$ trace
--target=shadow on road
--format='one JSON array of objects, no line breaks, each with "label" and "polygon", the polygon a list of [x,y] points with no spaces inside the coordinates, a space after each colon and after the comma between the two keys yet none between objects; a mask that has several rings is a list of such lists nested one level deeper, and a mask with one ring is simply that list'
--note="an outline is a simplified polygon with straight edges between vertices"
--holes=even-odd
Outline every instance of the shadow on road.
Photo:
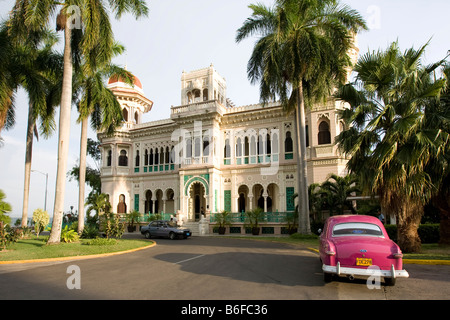
[{"label": "shadow on road", "polygon": [[200,275],[209,275],[226,279],[259,283],[275,284],[287,286],[323,286],[322,272],[317,257],[298,255],[245,252],[234,252],[210,254],[206,255],[193,254],[185,253],[166,253],[157,255],[153,258],[163,261],[180,265],[182,271]]}]

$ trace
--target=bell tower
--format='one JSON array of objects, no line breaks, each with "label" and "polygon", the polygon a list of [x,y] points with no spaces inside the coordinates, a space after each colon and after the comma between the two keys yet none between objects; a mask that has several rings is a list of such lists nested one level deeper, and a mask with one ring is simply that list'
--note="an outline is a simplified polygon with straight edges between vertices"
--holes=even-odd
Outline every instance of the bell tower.
[{"label": "bell tower", "polygon": [[210,67],[189,72],[182,71],[181,82],[181,105],[185,105],[207,101],[215,100],[225,106],[226,104],[226,80],[221,76],[217,72],[211,63]]}]

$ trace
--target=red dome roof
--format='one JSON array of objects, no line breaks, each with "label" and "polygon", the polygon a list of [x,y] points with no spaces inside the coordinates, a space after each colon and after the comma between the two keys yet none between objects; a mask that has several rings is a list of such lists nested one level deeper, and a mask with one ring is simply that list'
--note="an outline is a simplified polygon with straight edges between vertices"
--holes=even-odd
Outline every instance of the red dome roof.
[{"label": "red dome roof", "polygon": [[[115,76],[113,76],[109,79],[108,84],[118,83],[116,82],[121,82],[125,83],[125,82],[121,77]],[[141,89],[143,89],[142,85],[139,79],[135,76],[134,77],[134,85],[140,88]]]}]

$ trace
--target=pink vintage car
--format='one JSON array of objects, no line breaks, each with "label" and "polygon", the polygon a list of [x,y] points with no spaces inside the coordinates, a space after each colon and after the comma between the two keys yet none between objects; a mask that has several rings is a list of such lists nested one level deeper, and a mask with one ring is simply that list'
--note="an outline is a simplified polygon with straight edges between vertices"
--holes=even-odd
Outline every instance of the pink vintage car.
[{"label": "pink vintage car", "polygon": [[333,275],[343,276],[347,276],[351,279],[357,276],[366,276],[364,277],[376,276],[383,277],[386,285],[395,285],[396,278],[403,277],[409,277],[408,271],[403,270],[402,259],[402,253],[398,245],[390,239],[382,223],[376,217],[361,215],[343,215],[339,216],[333,216],[327,219],[320,237],[320,246],[319,250],[321,262],[323,263],[324,280],[328,282],[332,280]]}]

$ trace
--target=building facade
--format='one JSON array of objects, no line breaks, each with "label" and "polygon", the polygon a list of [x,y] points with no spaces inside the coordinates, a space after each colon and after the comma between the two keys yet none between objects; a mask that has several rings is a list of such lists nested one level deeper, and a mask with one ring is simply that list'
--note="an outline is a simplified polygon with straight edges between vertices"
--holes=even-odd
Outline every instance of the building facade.
[{"label": "building facade", "polygon": [[[102,192],[108,194],[114,212],[125,213],[135,210],[145,214],[162,213],[176,215],[179,223],[193,225],[206,222],[202,233],[212,232],[213,224],[208,223],[210,214],[224,210],[240,214],[260,206],[266,213],[283,213],[296,210],[293,195],[297,190],[297,170],[294,117],[286,115],[279,103],[258,104],[235,107],[227,97],[226,80],[211,66],[203,69],[181,73],[181,105],[172,107],[170,119],[142,123],[142,114],[151,111],[153,102],[145,97],[140,81],[136,78],[134,88],[117,79],[110,79],[108,86],[113,91],[123,108],[124,125],[114,134],[97,133],[101,143],[102,165],[101,172]],[[333,138],[344,129],[344,124],[339,120],[337,111],[345,107],[341,102],[333,101],[323,105],[319,105],[308,111],[306,116],[307,132],[307,143],[308,183],[324,182],[330,173],[345,175],[346,160],[338,151]]]}]

